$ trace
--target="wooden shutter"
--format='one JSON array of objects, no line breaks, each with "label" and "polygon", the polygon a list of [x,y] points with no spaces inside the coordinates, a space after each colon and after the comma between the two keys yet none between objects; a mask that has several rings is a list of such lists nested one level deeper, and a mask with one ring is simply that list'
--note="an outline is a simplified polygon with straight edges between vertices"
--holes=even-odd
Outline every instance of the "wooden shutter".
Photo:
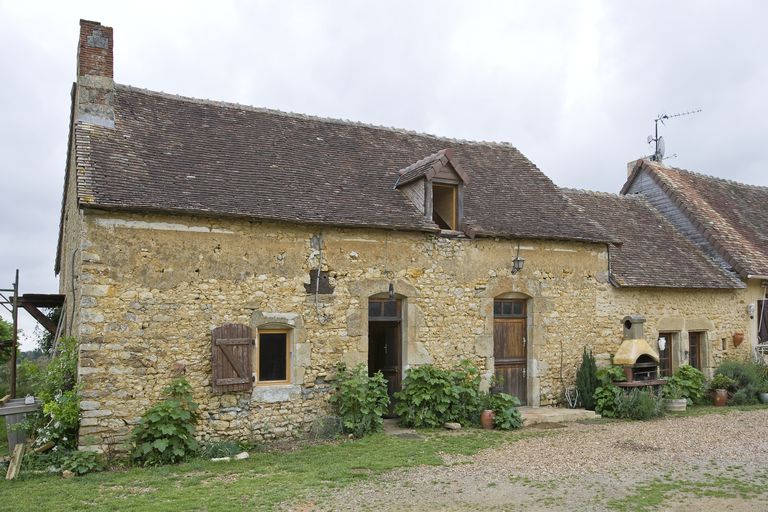
[{"label": "wooden shutter", "polygon": [[212,332],[212,386],[214,394],[219,394],[252,390],[253,385],[253,348],[255,343],[251,328],[245,325],[237,324],[226,324],[216,328]]}]

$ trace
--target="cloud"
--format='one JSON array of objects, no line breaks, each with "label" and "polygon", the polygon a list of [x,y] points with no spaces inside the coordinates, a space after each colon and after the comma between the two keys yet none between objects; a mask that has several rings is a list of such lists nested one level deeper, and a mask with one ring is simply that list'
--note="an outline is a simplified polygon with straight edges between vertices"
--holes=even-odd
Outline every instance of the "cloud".
[{"label": "cloud", "polygon": [[[121,83],[168,92],[399,127],[467,139],[504,140],[517,146],[559,185],[617,192],[625,178],[626,162],[651,151],[645,142],[657,114],[703,108],[703,113],[672,120],[662,127],[669,154],[678,153],[670,164],[750,183],[768,185],[768,161],[763,140],[768,130],[768,67],[763,64],[768,35],[762,24],[768,17],[767,2],[638,2],[492,2],[361,2],[357,1],[297,2],[0,2],[0,56],[4,69],[0,109],[4,121],[0,127],[2,222],[0,232],[0,288],[12,281],[14,268],[21,268],[22,292],[55,293],[59,287],[53,272],[69,116],[69,92],[74,79],[78,18],[95,19],[115,28],[115,78]],[[32,332],[34,323],[23,312],[25,331]]]}]

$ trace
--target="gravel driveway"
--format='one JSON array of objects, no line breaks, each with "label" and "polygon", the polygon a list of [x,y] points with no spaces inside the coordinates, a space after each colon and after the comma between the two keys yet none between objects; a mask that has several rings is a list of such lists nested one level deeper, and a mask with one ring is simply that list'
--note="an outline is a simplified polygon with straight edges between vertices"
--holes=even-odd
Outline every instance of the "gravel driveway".
[{"label": "gravel driveway", "polygon": [[635,510],[768,511],[768,409],[677,418],[673,417],[647,422],[616,422],[596,424],[572,424],[468,457],[446,459],[446,466],[417,468],[389,473],[375,480],[345,488],[331,495],[321,496],[296,507],[303,510],[394,510],[403,511],[516,510],[631,511]]}]

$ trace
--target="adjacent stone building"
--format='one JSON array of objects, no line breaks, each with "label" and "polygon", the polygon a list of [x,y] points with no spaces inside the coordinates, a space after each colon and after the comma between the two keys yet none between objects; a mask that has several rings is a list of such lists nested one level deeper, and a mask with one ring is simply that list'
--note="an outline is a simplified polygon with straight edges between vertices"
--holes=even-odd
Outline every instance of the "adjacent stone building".
[{"label": "adjacent stone building", "polygon": [[496,374],[501,388],[532,406],[556,404],[572,381],[584,347],[591,347],[606,364],[622,342],[622,317],[640,314],[647,319],[646,338],[654,348],[659,335],[678,336],[664,357],[667,372],[691,359],[692,345],[698,351],[693,362],[707,372],[724,357],[748,356],[750,344],[734,344],[734,333],[745,333],[752,343],[745,285],[732,271],[717,264],[642,198],[561,190],[512,145],[455,140],[393,129],[171,95],[115,84],[112,78],[112,29],[82,20],[77,79],[73,89],[72,122],[56,269],[65,298],[66,331],[80,339],[81,448],[97,450],[124,443],[132,426],[174,376],[184,374],[192,384],[203,414],[198,428],[202,439],[230,437],[259,440],[302,435],[326,409],[335,365],[362,363],[385,374],[393,393],[410,367],[427,363],[450,366],[468,358],[482,369],[486,385]]}]

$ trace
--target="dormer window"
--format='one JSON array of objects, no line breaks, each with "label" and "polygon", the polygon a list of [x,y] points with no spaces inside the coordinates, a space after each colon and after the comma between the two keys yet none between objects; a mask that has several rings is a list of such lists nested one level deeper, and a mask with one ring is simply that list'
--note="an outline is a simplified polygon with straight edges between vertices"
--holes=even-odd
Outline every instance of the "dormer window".
[{"label": "dormer window", "polygon": [[446,184],[432,183],[432,219],[441,229],[448,230],[459,230],[458,215],[458,184]]},{"label": "dormer window", "polygon": [[395,188],[400,190],[423,215],[440,229],[447,231],[461,231],[464,225],[463,218],[463,202],[464,186],[469,183],[469,178],[454,159],[452,150],[448,148],[427,157],[401,170]]}]

